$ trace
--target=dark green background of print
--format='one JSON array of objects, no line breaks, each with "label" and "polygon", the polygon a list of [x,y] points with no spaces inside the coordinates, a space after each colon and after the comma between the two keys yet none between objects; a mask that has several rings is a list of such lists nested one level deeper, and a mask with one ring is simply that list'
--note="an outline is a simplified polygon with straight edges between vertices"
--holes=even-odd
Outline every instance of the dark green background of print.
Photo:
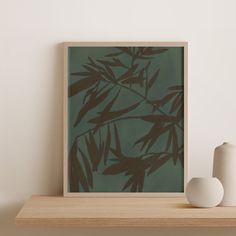
[{"label": "dark green background of print", "polygon": [[[152,75],[160,67],[160,72],[157,80],[149,91],[148,96],[149,100],[156,99],[160,99],[168,92],[168,87],[178,85],[183,85],[184,80],[183,77],[183,47],[166,47],[168,51],[154,56],[150,61],[149,74]],[[145,176],[143,192],[183,192],[184,178],[184,170],[179,160],[174,166],[172,158],[156,171],[148,176]],[[79,124],[74,129],[73,125],[79,112],[83,105],[83,100],[87,90],[84,90],[76,95],[68,98],[68,159],[70,150],[76,136],[91,129],[95,126],[87,121],[96,116],[98,112],[105,108],[106,102],[99,105],[87,113]],[[122,151],[128,156],[137,156],[145,153],[145,150],[141,151],[139,145],[133,146],[134,142],[148,132],[152,126],[152,123],[147,122],[135,119],[129,119],[116,122],[121,143]],[[68,54],[68,76],[69,86],[81,78],[70,74],[77,72],[84,71],[83,65],[88,62],[88,56],[94,60],[105,59],[109,59],[105,55],[120,51],[116,48],[110,47],[70,47]],[[102,171],[106,168],[102,160],[97,171],[93,173],[93,188],[90,189],[91,192],[121,192],[123,185],[129,178],[122,173],[111,175],[104,175]],[[139,101],[140,97],[125,89],[121,88],[120,93],[116,101],[112,107],[112,110],[118,110],[129,106]],[[136,109],[123,116],[135,116],[152,114],[152,107],[147,104],[141,104]],[[150,151],[163,151],[166,144],[167,134],[163,134],[151,148]],[[131,57],[124,53],[118,57],[125,65],[131,65]],[[88,155],[86,144],[83,136],[78,139],[78,144],[85,154]],[[179,146],[183,143],[183,133],[180,129],[176,128]],[[107,102],[113,98],[120,87],[116,86],[106,99]],[[118,77],[121,73],[120,67],[112,67],[113,73]],[[131,87],[140,93],[143,93],[143,88],[137,84]],[[115,163],[109,160],[113,158],[113,154],[109,153],[107,167]],[[106,126],[100,128],[102,138],[106,136]],[[146,64],[148,60],[136,59],[140,66]],[[165,106],[162,110],[168,114],[169,107]],[[95,135],[95,139],[99,140],[98,131]],[[111,145],[115,145],[113,139]],[[124,191],[130,192],[129,188]],[[70,193],[70,182],[68,190]],[[80,191],[85,191],[81,187]],[[80,159],[79,154],[76,158]]]}]

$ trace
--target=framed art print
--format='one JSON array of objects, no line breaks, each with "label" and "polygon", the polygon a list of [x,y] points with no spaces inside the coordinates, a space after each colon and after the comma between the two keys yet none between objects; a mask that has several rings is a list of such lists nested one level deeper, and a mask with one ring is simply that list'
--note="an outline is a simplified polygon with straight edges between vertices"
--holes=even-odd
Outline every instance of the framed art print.
[{"label": "framed art print", "polygon": [[120,43],[109,43],[64,43],[64,163],[64,196],[117,196],[121,197],[134,196],[140,197],[157,196],[178,196],[184,194],[187,170],[187,42]]}]

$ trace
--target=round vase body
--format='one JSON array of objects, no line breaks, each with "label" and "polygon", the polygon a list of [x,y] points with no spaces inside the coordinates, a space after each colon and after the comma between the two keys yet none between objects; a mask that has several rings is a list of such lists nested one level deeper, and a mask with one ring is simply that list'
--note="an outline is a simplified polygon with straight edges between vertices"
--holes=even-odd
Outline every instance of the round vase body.
[{"label": "round vase body", "polygon": [[213,207],[217,206],[222,200],[224,192],[223,186],[217,178],[192,178],[189,182],[186,188],[186,197],[190,204],[196,207],[206,208]]},{"label": "round vase body", "polygon": [[224,190],[224,196],[221,203],[219,204],[222,206],[236,206],[236,146],[232,144],[228,143],[223,143],[222,145],[215,148],[214,156],[213,173],[213,177],[217,177],[221,182],[223,186]]}]

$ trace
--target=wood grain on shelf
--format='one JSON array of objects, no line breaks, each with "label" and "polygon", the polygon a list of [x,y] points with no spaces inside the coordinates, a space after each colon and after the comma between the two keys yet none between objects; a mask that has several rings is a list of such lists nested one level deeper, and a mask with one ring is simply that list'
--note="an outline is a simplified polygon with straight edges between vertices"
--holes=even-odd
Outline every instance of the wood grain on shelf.
[{"label": "wood grain on shelf", "polygon": [[236,226],[236,207],[197,208],[192,208],[184,198],[98,198],[66,198],[60,197],[34,196],[28,200],[19,213],[16,218],[16,224],[20,226],[58,226],[69,227],[73,226],[78,227],[192,227],[231,227]]}]

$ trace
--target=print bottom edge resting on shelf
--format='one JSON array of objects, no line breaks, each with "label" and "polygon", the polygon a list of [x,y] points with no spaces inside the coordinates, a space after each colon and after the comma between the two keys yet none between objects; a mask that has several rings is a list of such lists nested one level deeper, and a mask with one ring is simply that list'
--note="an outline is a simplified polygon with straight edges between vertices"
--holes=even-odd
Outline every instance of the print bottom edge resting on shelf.
[{"label": "print bottom edge resting on shelf", "polygon": [[128,43],[120,44],[95,44],[65,43],[64,48],[64,85],[64,196],[71,196],[182,196],[185,188],[186,179],[187,131],[186,101],[187,97],[187,43],[153,43],[136,46]]}]

